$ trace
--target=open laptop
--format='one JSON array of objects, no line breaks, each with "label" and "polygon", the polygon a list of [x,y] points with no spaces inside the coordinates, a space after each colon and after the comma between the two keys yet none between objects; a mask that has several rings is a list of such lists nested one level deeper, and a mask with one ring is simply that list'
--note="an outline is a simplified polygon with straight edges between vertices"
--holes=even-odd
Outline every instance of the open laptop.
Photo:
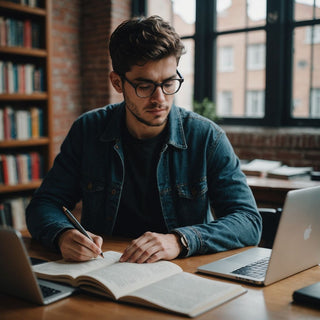
[{"label": "open laptop", "polygon": [[11,228],[6,228],[0,227],[0,292],[18,297],[42,305],[46,305],[66,297],[74,293],[77,289],[72,287],[38,279],[36,277],[34,273],[25,247],[19,232]]},{"label": "open laptop", "polygon": [[255,247],[223,259],[198,267],[198,271],[204,273],[233,279],[259,285],[268,285],[316,265],[320,263],[320,186],[289,191],[285,201],[274,243],[273,248],[269,249],[259,247]]}]

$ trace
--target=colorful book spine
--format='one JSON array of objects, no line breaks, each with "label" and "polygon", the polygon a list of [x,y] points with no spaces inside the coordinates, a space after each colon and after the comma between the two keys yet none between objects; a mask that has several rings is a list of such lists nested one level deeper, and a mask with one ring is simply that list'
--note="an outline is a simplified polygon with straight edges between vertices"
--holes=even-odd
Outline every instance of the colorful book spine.
[{"label": "colorful book spine", "polygon": [[0,154],[0,167],[1,171],[0,176],[0,184],[5,185],[11,185],[24,184],[28,183],[32,181],[39,180],[43,178],[43,160],[41,155],[37,152],[29,152],[31,153],[11,154]]}]

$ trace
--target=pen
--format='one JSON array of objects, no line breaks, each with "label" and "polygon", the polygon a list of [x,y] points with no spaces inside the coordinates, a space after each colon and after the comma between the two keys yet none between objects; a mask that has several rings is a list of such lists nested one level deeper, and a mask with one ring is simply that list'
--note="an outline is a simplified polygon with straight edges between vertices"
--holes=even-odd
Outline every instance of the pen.
[{"label": "pen", "polygon": [[[91,237],[81,225],[78,221],[73,215],[67,208],[63,206],[63,211],[67,217],[76,229],[88,238],[93,242],[94,242],[92,238]],[[103,259],[104,258],[103,254],[101,251],[100,255]]]}]

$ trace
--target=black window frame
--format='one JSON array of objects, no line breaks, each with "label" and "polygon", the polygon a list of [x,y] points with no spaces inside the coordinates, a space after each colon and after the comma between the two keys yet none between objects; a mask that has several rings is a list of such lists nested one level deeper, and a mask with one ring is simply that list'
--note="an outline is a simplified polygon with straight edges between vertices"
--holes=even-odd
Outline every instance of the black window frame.
[{"label": "black window frame", "polygon": [[[194,39],[195,43],[194,83],[196,84],[194,88],[194,100],[201,101],[206,97],[216,102],[216,80],[217,68],[216,64],[217,56],[217,50],[216,42],[218,37],[227,34],[249,32],[263,30],[266,32],[266,59],[265,114],[263,118],[229,117],[225,117],[221,119],[221,123],[225,125],[237,125],[275,127],[319,127],[320,123],[319,119],[306,118],[296,118],[291,115],[292,96],[293,56],[293,32],[296,27],[306,26],[320,24],[320,19],[297,21],[294,20],[294,0],[267,0],[266,24],[262,26],[223,31],[220,32],[215,30],[216,14],[215,10],[216,6],[216,0],[196,0],[196,13],[195,34],[185,37],[181,39]],[[147,11],[147,0],[132,0],[133,8],[132,15],[145,15]]]}]

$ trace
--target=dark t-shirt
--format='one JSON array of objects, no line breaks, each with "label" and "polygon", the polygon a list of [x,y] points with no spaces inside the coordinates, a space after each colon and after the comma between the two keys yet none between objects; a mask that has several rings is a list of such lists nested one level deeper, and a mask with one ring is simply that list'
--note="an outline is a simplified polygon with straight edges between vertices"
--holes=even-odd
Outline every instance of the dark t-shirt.
[{"label": "dark t-shirt", "polygon": [[125,178],[117,218],[113,232],[114,235],[129,237],[138,237],[147,231],[166,233],[167,229],[163,218],[157,184],[157,165],[159,161],[161,151],[166,133],[164,129],[161,134],[153,138],[141,140],[133,137],[124,125],[123,140],[125,171]]}]

